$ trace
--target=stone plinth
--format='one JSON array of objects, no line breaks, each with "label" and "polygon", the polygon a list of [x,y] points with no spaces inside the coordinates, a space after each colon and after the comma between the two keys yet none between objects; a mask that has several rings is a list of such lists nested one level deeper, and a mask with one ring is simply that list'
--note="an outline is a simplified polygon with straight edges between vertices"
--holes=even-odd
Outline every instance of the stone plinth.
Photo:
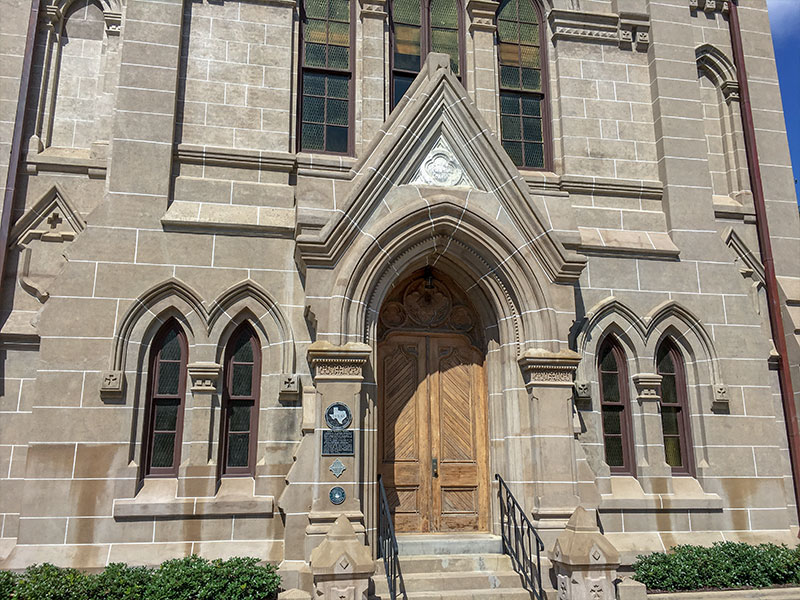
[{"label": "stone plinth", "polygon": [[311,568],[313,575],[316,598],[327,600],[367,600],[370,577],[375,572],[375,564],[371,552],[359,539],[347,516],[341,514],[325,537],[324,541],[311,552]]}]

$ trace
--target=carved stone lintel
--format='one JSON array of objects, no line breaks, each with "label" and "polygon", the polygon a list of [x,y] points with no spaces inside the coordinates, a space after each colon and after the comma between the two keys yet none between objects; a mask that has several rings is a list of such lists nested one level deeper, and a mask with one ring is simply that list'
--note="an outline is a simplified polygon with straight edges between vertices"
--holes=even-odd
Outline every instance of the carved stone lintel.
[{"label": "carved stone lintel", "polygon": [[218,363],[196,362],[188,365],[188,371],[192,381],[191,391],[195,393],[217,393],[217,386],[222,367]]},{"label": "carved stone lintel", "polygon": [[518,361],[525,377],[526,386],[572,387],[574,374],[581,359],[579,354],[570,350],[563,350],[559,352],[552,352],[540,349],[531,349],[522,354]]},{"label": "carved stone lintel", "polygon": [[632,379],[637,391],[637,399],[640,403],[650,401],[659,402],[661,397],[660,388],[662,379],[661,375],[650,373],[642,373],[633,375]]},{"label": "carved stone lintel", "polygon": [[109,370],[102,373],[100,392],[102,398],[121,398],[124,392],[125,380],[125,375],[124,371],[118,370]]},{"label": "carved stone lintel", "polygon": [[323,380],[352,380],[359,381],[363,380],[362,368],[371,353],[371,347],[361,343],[349,343],[342,346],[335,346],[327,342],[318,341],[309,346],[308,355],[315,371],[314,377],[316,381]]}]

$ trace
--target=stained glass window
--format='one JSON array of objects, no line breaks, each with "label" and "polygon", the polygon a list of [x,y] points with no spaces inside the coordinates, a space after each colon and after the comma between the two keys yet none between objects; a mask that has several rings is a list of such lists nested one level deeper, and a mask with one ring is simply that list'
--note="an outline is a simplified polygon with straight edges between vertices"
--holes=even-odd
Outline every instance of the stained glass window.
[{"label": "stained glass window", "polygon": [[350,0],[304,0],[302,31],[302,56],[301,97],[299,143],[300,150],[346,154],[349,150],[351,107],[352,54],[351,13]]},{"label": "stained glass window", "polygon": [[185,387],[187,348],[185,337],[177,321],[169,320],[156,335],[151,349],[150,378],[145,449],[146,457],[144,462],[147,476],[175,476],[179,464]]},{"label": "stained glass window", "polygon": [[661,415],[663,438],[666,462],[672,467],[673,473],[692,473],[692,448],[687,401],[687,389],[683,359],[675,344],[667,338],[659,347],[657,355],[657,373],[662,376],[661,387]]},{"label": "stained glass window", "polygon": [[501,142],[516,166],[543,170],[547,165],[543,123],[543,105],[546,99],[546,88],[542,80],[542,30],[540,16],[532,0],[503,0],[498,13],[497,30],[499,65],[500,92]]},{"label": "stained glass window", "polygon": [[224,402],[224,429],[221,447],[223,455],[222,462],[223,475],[252,475],[254,467],[257,439],[258,402],[260,379],[260,350],[257,337],[249,325],[245,324],[237,329],[231,337],[226,352]]},{"label": "stained glass window", "polygon": [[462,6],[458,0],[393,0],[390,8],[392,35],[392,107],[399,103],[420,70],[422,63],[429,52],[439,52],[450,55],[450,66],[454,74],[460,78],[462,70],[461,15]]},{"label": "stained glass window", "polygon": [[630,408],[628,398],[628,384],[624,353],[615,339],[610,335],[602,344],[599,354],[599,374],[603,436],[605,451],[605,459],[612,473],[635,474],[633,456],[633,446]]}]

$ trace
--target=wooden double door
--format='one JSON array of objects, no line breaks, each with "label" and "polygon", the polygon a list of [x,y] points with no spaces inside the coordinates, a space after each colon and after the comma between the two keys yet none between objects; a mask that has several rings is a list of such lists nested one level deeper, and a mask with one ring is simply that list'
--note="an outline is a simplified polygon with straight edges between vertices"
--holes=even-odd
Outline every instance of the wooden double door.
[{"label": "wooden double door", "polygon": [[467,532],[488,530],[489,518],[488,445],[486,383],[483,354],[475,348],[465,336],[454,334],[426,334],[392,333],[378,347],[378,358],[380,471],[394,515],[396,532]]}]

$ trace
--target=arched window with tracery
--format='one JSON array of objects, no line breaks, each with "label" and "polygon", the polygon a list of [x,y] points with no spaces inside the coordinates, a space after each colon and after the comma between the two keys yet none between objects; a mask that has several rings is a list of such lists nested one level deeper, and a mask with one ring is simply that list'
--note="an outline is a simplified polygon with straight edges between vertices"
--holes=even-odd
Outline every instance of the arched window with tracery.
[{"label": "arched window with tracery", "polygon": [[394,0],[390,3],[391,47],[391,104],[392,108],[398,104],[419,72],[427,54],[431,52],[447,53],[450,57],[450,66],[453,73],[463,82],[464,53],[463,48],[463,24],[462,5],[460,0]]},{"label": "arched window with tracery", "polygon": [[615,338],[609,334],[600,347],[598,364],[605,459],[612,474],[620,474],[635,475],[635,462],[631,412],[628,389],[628,379],[625,354]]},{"label": "arched window with tracery", "polygon": [[346,154],[353,152],[353,65],[354,61],[353,42],[353,8],[350,0],[303,0],[301,6],[300,93],[298,147],[300,151]]},{"label": "arched window with tracery", "polygon": [[254,475],[257,449],[258,418],[261,374],[261,353],[258,338],[250,325],[244,322],[233,334],[226,348],[223,396],[223,411],[221,451],[221,475]]},{"label": "arched window with tracery", "polygon": [[661,387],[661,410],[664,450],[667,464],[671,466],[673,474],[694,474],[693,446],[692,442],[685,366],[683,358],[675,343],[667,337],[659,346],[657,354],[657,373],[662,376]]},{"label": "arched window with tracery", "polygon": [[517,167],[532,169],[550,169],[552,164],[550,144],[550,133],[545,36],[545,29],[540,6],[535,0],[503,0],[498,11],[497,26],[500,96],[500,121],[501,143]]},{"label": "arched window with tracery", "polygon": [[143,447],[145,471],[146,476],[176,477],[180,460],[186,388],[186,380],[188,347],[184,332],[175,319],[171,319],[164,324],[155,337],[150,349],[150,367],[148,377],[148,391],[145,438]]}]

